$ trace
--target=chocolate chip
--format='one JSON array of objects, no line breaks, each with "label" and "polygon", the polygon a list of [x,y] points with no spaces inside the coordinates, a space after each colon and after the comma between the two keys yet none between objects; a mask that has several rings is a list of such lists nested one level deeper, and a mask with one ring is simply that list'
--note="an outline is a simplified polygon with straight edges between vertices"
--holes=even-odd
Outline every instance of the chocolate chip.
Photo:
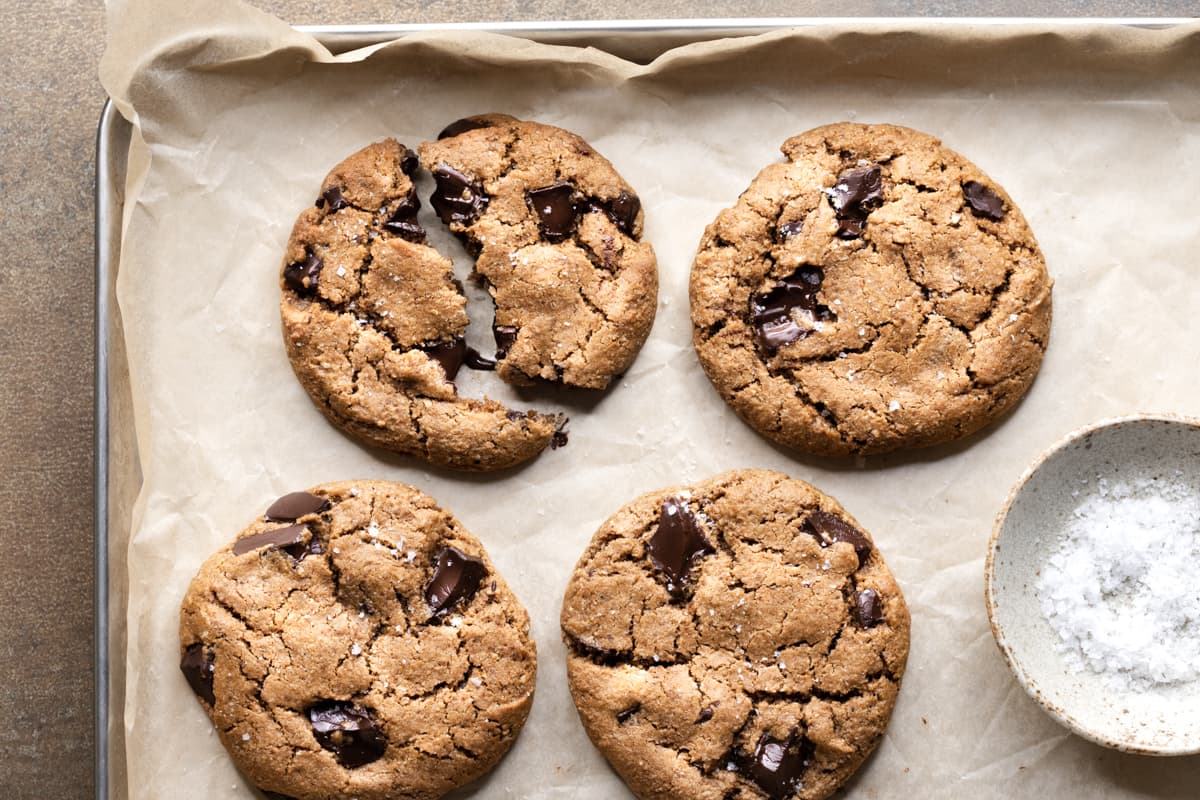
[{"label": "chocolate chip", "polygon": [[500,360],[506,357],[510,348],[517,338],[518,328],[514,326],[493,325],[493,335],[497,345],[496,359]]},{"label": "chocolate chip", "polygon": [[[802,265],[797,271],[766,293],[751,297],[751,317],[761,345],[768,353],[773,353],[781,347],[808,336],[816,327],[817,322],[836,320],[836,316],[831,309],[817,301],[817,294],[824,280],[824,273],[820,267],[812,265]],[[803,317],[799,322],[797,316]]]},{"label": "chocolate chip", "polygon": [[416,171],[419,166],[419,159],[417,154],[407,147],[402,146],[402,152],[400,162],[401,171],[407,175],[410,175]]},{"label": "chocolate chip", "polygon": [[438,555],[433,575],[425,590],[425,598],[430,608],[432,617],[436,618],[446,614],[461,602],[467,602],[475,595],[482,580],[487,574],[487,569],[482,560],[465,554],[455,548],[447,546]]},{"label": "chocolate chip", "polygon": [[491,121],[481,117],[474,116],[460,119],[451,123],[440,132],[437,137],[438,140],[455,137],[471,130],[493,127],[495,125]]},{"label": "chocolate chip", "polygon": [[472,347],[467,346],[464,362],[469,368],[476,370],[494,370],[497,364],[496,360],[484,356],[478,351]]},{"label": "chocolate chip", "polygon": [[564,447],[568,444],[569,437],[569,433],[566,428],[566,424],[567,420],[564,420],[560,426],[556,428],[549,445],[551,450],[555,450]]},{"label": "chocolate chip", "polygon": [[641,708],[640,704],[635,705],[617,713],[616,718],[619,724],[624,724],[636,714]]},{"label": "chocolate chip", "polygon": [[883,198],[881,170],[876,166],[847,171],[839,175],[837,182],[827,193],[840,224],[837,233],[840,238],[856,238],[862,235],[868,215],[882,204]]},{"label": "chocolate chip", "polygon": [[335,212],[350,205],[343,195],[339,187],[333,186],[323,191],[322,195],[329,207],[329,212]]},{"label": "chocolate chip", "polygon": [[466,358],[467,348],[464,340],[458,339],[451,342],[440,342],[418,348],[440,364],[445,372],[447,380],[453,381]]},{"label": "chocolate chip", "polygon": [[487,207],[490,198],[482,192],[481,187],[466,175],[443,163],[434,170],[436,189],[431,198],[432,206],[444,224],[458,223],[466,226],[472,224]]},{"label": "chocolate chip", "polygon": [[309,708],[307,712],[316,740],[325,749],[331,751],[343,767],[354,768],[373,762],[382,756],[387,746],[386,740],[375,724],[373,710],[347,702],[326,700]]},{"label": "chocolate chip", "polygon": [[298,293],[305,294],[315,293],[321,271],[323,267],[323,260],[312,251],[306,249],[306,260],[302,262],[294,262],[285,267],[284,274],[284,279],[287,286]]},{"label": "chocolate chip", "polygon": [[330,501],[326,498],[305,492],[294,492],[285,495],[276,500],[267,510],[265,514],[265,520],[274,522],[285,521],[293,522],[303,516],[324,511],[331,507]]},{"label": "chocolate chip", "polygon": [[575,190],[570,183],[560,183],[528,192],[525,198],[538,217],[540,234],[550,242],[558,242],[570,236],[576,225],[576,207],[572,200]]},{"label": "chocolate chip", "polygon": [[702,724],[713,719],[716,704],[701,709],[699,715],[694,724]]},{"label": "chocolate chip", "polygon": [[188,683],[195,694],[211,706],[215,705],[215,697],[213,689],[213,682],[215,667],[212,653],[201,643],[195,643],[186,648],[180,662],[180,668]]},{"label": "chocolate chip", "polygon": [[800,234],[803,229],[803,220],[794,220],[781,225],[777,228],[775,238],[777,242],[784,242]]},{"label": "chocolate chip", "polygon": [[400,200],[392,215],[383,224],[384,229],[409,241],[420,243],[425,241],[426,235],[417,220],[417,213],[420,207],[420,202],[414,190]]},{"label": "chocolate chip", "polygon": [[627,235],[632,237],[638,214],[641,208],[640,200],[637,195],[623,191],[615,198],[600,204],[617,227]]},{"label": "chocolate chip", "polygon": [[854,593],[855,606],[854,610],[856,618],[860,626],[865,629],[874,627],[884,621],[882,601],[878,593],[873,589],[868,589]]},{"label": "chocolate chip", "polygon": [[802,530],[814,537],[823,549],[837,542],[845,542],[852,545],[857,555],[860,564],[865,562],[872,550],[872,546],[866,535],[849,523],[837,516],[828,512],[820,510],[810,513],[805,519],[802,525]]},{"label": "chocolate chip", "polygon": [[690,569],[695,559],[714,550],[705,537],[698,521],[687,504],[677,497],[668,497],[661,503],[659,524],[656,531],[647,544],[647,552],[652,563],[667,576],[667,590],[677,597],[682,595],[688,582]]},{"label": "chocolate chip", "polygon": [[309,529],[304,523],[280,528],[272,529],[237,540],[232,547],[232,554],[241,555],[263,548],[271,550],[288,548],[303,543],[305,536]]},{"label": "chocolate chip", "polygon": [[737,755],[734,761],[737,770],[751,779],[767,796],[769,800],[782,800],[796,793],[802,788],[803,778],[815,749],[811,742],[805,737],[794,734],[783,740],[776,739],[764,732],[760,738],[753,756]]},{"label": "chocolate chip", "polygon": [[988,218],[994,221],[1001,221],[1006,214],[1002,200],[996,193],[984,184],[974,181],[968,181],[962,185],[964,198],[974,214]]}]

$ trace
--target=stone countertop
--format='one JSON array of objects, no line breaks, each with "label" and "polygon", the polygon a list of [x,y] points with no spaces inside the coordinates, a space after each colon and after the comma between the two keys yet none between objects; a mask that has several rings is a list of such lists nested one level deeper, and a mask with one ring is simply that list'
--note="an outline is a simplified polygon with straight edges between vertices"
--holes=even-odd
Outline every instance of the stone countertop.
[{"label": "stone countertop", "polygon": [[[0,218],[4,257],[0,275],[0,470],[0,724],[0,795],[11,800],[51,797],[63,800],[94,797],[93,762],[93,456],[94,351],[93,198],[96,123],[105,97],[95,73],[104,38],[103,8],[98,4],[50,0],[39,3],[8,3],[0,20],[0,191],[6,203]],[[530,1],[482,0],[469,4],[444,0],[345,0],[331,16],[331,4],[311,0],[259,0],[259,6],[295,24],[518,20],[830,15],[830,4],[813,1],[747,0],[736,6],[709,0]],[[1092,0],[1020,1],[918,0],[891,3],[850,0],[835,7],[838,16],[1049,16],[1194,16],[1195,0]]]}]

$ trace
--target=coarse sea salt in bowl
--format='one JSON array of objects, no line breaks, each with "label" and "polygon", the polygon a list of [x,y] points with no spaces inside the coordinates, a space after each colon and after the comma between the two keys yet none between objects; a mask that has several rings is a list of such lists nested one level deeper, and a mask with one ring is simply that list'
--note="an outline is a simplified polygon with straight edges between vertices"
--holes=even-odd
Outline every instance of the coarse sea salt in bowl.
[{"label": "coarse sea salt in bowl", "polygon": [[993,530],[986,565],[986,599],[993,636],[1022,687],[1058,721],[1091,741],[1127,752],[1157,755],[1182,755],[1200,752],[1200,421],[1165,415],[1140,415],[1101,422],[1076,431],[1047,451],[1029,468],[1011,492]]}]

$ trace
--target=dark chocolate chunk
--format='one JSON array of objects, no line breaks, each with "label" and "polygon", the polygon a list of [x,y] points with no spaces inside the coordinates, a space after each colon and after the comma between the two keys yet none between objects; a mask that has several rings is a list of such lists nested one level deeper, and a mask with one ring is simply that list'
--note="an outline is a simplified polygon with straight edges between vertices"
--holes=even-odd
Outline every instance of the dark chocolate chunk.
[{"label": "dark chocolate chunk", "polygon": [[656,531],[647,544],[647,553],[653,564],[667,576],[667,590],[677,597],[682,595],[689,579],[689,572],[694,561],[701,556],[713,552],[713,548],[704,535],[699,522],[685,502],[676,497],[668,497],[661,503],[659,524]]},{"label": "dark chocolate chunk", "polygon": [[775,238],[777,242],[784,242],[800,234],[803,229],[803,220],[794,220],[781,225],[777,228]]},{"label": "dark chocolate chunk", "polygon": [[872,546],[866,535],[849,523],[837,516],[819,509],[809,514],[802,524],[802,529],[816,539],[823,548],[831,545],[836,542],[846,542],[852,545],[856,552],[860,564],[864,563],[872,550]]},{"label": "dark chocolate chunk", "polygon": [[437,137],[438,140],[455,137],[471,130],[493,127],[493,123],[486,119],[479,117],[466,117],[451,123],[440,132]]},{"label": "dark chocolate chunk", "polygon": [[738,753],[733,762],[735,768],[755,783],[767,796],[769,800],[782,800],[800,791],[803,784],[803,776],[816,749],[807,738],[794,733],[786,739],[776,739],[764,732],[760,738],[752,757]]},{"label": "dark chocolate chunk", "polygon": [[630,720],[640,709],[640,703],[617,713],[616,717],[619,724],[624,724]]},{"label": "dark chocolate chunk", "polygon": [[877,592],[873,588],[853,593],[855,605],[854,610],[855,616],[860,626],[865,629],[874,627],[883,622],[884,618],[882,600]]},{"label": "dark chocolate chunk", "polygon": [[213,687],[213,681],[215,670],[213,655],[202,643],[195,643],[186,648],[180,662],[180,668],[193,692],[210,706],[215,705],[215,697]]},{"label": "dark chocolate chunk", "polygon": [[400,163],[401,171],[407,175],[411,175],[416,171],[419,166],[419,159],[416,153],[406,146],[402,146],[402,151]]},{"label": "dark chocolate chunk", "polygon": [[414,190],[401,199],[394,212],[383,224],[384,229],[409,241],[420,243],[425,241],[426,235],[417,220],[417,213],[420,207],[420,202]]},{"label": "dark chocolate chunk", "polygon": [[569,439],[569,432],[566,428],[567,420],[563,420],[562,424],[557,427],[552,437],[549,445],[551,450],[555,450],[567,446]]},{"label": "dark chocolate chunk", "polygon": [[493,333],[497,346],[496,358],[499,360],[506,357],[510,348],[515,341],[519,329],[514,326],[493,325]]},{"label": "dark chocolate chunk", "polygon": [[876,166],[852,170],[842,173],[828,195],[840,224],[837,233],[840,238],[856,238],[862,235],[868,215],[882,204],[883,198],[881,170]]},{"label": "dark chocolate chunk", "polygon": [[576,207],[572,200],[575,189],[570,183],[560,183],[526,193],[527,201],[538,217],[540,234],[550,242],[558,242],[570,236],[576,225]]},{"label": "dark chocolate chunk", "polygon": [[976,216],[982,216],[995,221],[1001,221],[1006,214],[1002,200],[994,191],[982,183],[974,181],[968,181],[962,185],[964,197],[968,205]]},{"label": "dark chocolate chunk", "polygon": [[270,550],[290,548],[303,543],[309,530],[306,524],[298,524],[280,528],[273,529],[236,540],[232,547],[233,555],[242,555],[265,547]]},{"label": "dark chocolate chunk", "polygon": [[496,360],[484,356],[478,351],[472,347],[467,346],[464,362],[469,368],[476,370],[494,370],[497,364]]},{"label": "dark chocolate chunk", "polygon": [[627,235],[632,237],[638,214],[641,208],[640,200],[637,195],[622,190],[615,199],[600,203],[602,207],[618,228]]},{"label": "dark chocolate chunk", "polygon": [[711,720],[713,718],[716,704],[701,709],[699,715],[694,724],[701,724]]},{"label": "dark chocolate chunk", "polygon": [[448,224],[458,223],[467,226],[471,225],[487,207],[490,198],[482,192],[482,188],[470,178],[452,167],[444,164],[433,170],[437,188],[431,198],[432,205],[442,222]]},{"label": "dark chocolate chunk", "polygon": [[506,414],[506,418],[511,421],[517,421],[526,419],[528,416],[527,412],[509,410]]},{"label": "dark chocolate chunk", "polygon": [[[808,336],[815,328],[815,323],[836,320],[836,316],[830,308],[817,302],[817,294],[824,280],[824,273],[820,267],[812,265],[802,265],[797,271],[764,294],[751,296],[751,318],[761,345],[768,353],[773,353],[781,347]],[[802,312],[803,325],[798,321],[796,312]]]},{"label": "dark chocolate chunk", "polygon": [[329,212],[335,212],[350,205],[343,195],[339,187],[333,186],[324,191],[322,195],[329,207]]},{"label": "dark chocolate chunk", "polygon": [[445,615],[461,602],[467,602],[475,595],[482,580],[487,574],[487,569],[482,560],[465,554],[455,548],[447,546],[439,553],[432,577],[425,590],[425,597],[434,619]]},{"label": "dark chocolate chunk", "polygon": [[266,511],[265,516],[266,521],[284,521],[293,522],[303,516],[324,511],[331,507],[330,501],[326,498],[305,492],[294,492],[285,495],[276,500]]},{"label": "dark chocolate chunk", "polygon": [[315,293],[321,271],[323,267],[323,260],[310,250],[307,249],[305,262],[294,262],[285,267],[284,274],[284,279],[287,286],[298,293],[305,294]]},{"label": "dark chocolate chunk", "polygon": [[325,749],[331,751],[343,767],[354,768],[373,762],[382,756],[387,746],[386,739],[376,726],[372,710],[345,701],[325,700],[309,708],[307,713],[317,742]]},{"label": "dark chocolate chunk", "polygon": [[467,347],[464,340],[457,339],[451,342],[441,342],[419,348],[442,366],[446,374],[447,380],[453,381],[466,358],[467,352]]}]

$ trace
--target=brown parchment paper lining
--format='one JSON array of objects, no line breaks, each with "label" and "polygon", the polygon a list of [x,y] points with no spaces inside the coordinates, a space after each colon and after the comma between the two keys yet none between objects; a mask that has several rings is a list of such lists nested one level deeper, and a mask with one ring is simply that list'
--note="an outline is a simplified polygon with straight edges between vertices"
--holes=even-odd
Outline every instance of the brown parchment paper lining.
[{"label": "brown parchment paper lining", "polygon": [[[462,797],[613,798],[630,796],[587,740],[568,696],[557,620],[563,588],[575,561],[601,520],[641,492],[749,466],[782,469],[835,495],[872,533],[904,589],[913,614],[912,653],[897,710],[877,752],[850,787],[852,796],[870,798],[1195,797],[1200,795],[1200,760],[1150,760],[1110,752],[1066,733],[1029,700],[1008,673],[989,633],[983,600],[983,559],[990,526],[1010,486],[1036,454],[1072,428],[1105,416],[1152,410],[1200,415],[1196,368],[1200,301],[1200,28],[1150,30],[1097,26],[935,26],[917,21],[865,27],[816,26],[682,47],[643,67],[595,50],[547,46],[483,33],[427,33],[335,58],[310,37],[234,0],[181,5],[138,0],[112,4],[102,78],[135,129],[118,284],[142,481],[128,543],[127,641],[124,722],[128,798],[251,797],[177,670],[178,602],[199,564],[280,494],[323,481],[367,476],[408,482],[431,493],[479,537],[531,614],[540,657],[537,699],[526,730],[504,763]],[[277,271],[289,229],[332,164],[367,142],[391,135],[414,146],[457,117],[496,109],[578,131],[614,163],[641,195],[662,278],[658,317],[650,340],[623,381],[595,401],[523,399],[484,375],[464,389],[572,414],[570,444],[517,471],[484,477],[446,473],[360,446],[325,423],[291,374],[279,333]],[[737,421],[707,382],[690,347],[687,272],[702,230],[797,131],[842,119],[895,122],[931,132],[981,166],[1016,198],[1039,238],[1055,281],[1055,320],[1043,373],[1016,412],[980,436],[933,450],[850,463],[813,461],[776,449]],[[464,276],[471,261],[447,236],[438,237]],[[487,314],[476,316],[471,336],[487,342]]]}]

